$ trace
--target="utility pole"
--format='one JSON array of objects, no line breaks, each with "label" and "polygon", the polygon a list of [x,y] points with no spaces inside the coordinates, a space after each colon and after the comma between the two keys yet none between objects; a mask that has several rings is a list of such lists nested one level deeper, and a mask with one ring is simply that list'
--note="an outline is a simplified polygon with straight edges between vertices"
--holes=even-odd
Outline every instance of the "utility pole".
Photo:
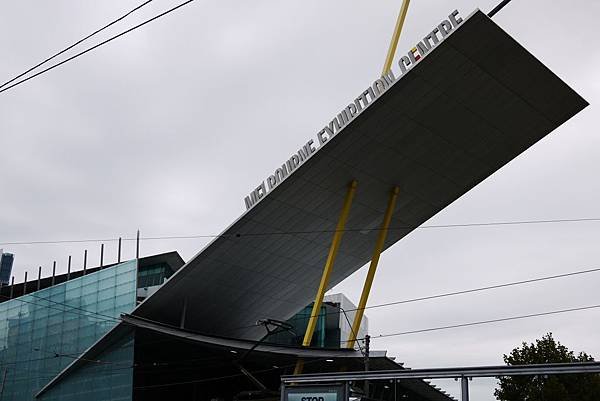
[{"label": "utility pole", "polygon": [[[364,363],[364,369],[365,371],[369,371],[369,365],[370,343],[370,335],[366,334],[364,339],[365,341]],[[369,381],[365,379],[364,385],[365,398],[369,398]]]},{"label": "utility pole", "polygon": [[462,376],[460,380],[461,382],[461,401],[469,401],[469,382],[468,384],[469,379],[468,377]]}]

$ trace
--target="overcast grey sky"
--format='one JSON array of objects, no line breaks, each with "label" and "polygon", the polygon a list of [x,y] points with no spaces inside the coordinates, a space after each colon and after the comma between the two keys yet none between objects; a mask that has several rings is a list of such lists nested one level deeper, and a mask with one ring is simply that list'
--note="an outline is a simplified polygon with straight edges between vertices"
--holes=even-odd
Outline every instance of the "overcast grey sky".
[{"label": "overcast grey sky", "polygon": [[[0,95],[0,242],[96,238],[133,237],[138,227],[144,236],[217,234],[244,211],[243,196],[379,75],[401,1],[210,1],[198,0],[180,10],[60,68]],[[428,222],[438,224],[543,219],[600,218],[599,135],[600,118],[595,105],[600,99],[600,55],[597,44],[600,1],[551,2],[540,0],[514,0],[493,19],[592,105],[482,183]],[[599,222],[417,230],[383,255],[370,299],[372,304],[600,266]],[[502,363],[501,357],[522,341],[532,341],[550,330],[568,347],[600,357],[600,311],[596,310],[491,325],[372,340],[374,349],[385,349],[412,368]],[[372,335],[597,304],[600,272],[579,277],[368,311]],[[142,1],[3,1],[0,17],[0,81],[7,79],[118,16]],[[487,13],[500,0],[413,0],[398,49],[404,52],[456,7],[465,16],[478,7]],[[25,271],[35,275],[40,264],[49,273],[53,259],[64,272],[68,255],[74,255],[74,266],[81,268],[84,249],[89,249],[90,264],[97,264],[100,244],[61,244],[57,245],[3,246],[16,255],[14,273],[20,281]],[[177,250],[187,260],[205,244],[206,240],[144,241],[142,255]],[[104,35],[117,32],[174,5],[175,1],[157,0]],[[334,289],[357,301],[365,272],[363,268]],[[475,380],[472,386],[473,400],[492,400],[493,380]],[[450,380],[441,385],[458,397],[458,384]],[[107,244],[106,261],[115,259],[116,243]],[[134,243],[125,244],[125,257],[133,257]]]}]

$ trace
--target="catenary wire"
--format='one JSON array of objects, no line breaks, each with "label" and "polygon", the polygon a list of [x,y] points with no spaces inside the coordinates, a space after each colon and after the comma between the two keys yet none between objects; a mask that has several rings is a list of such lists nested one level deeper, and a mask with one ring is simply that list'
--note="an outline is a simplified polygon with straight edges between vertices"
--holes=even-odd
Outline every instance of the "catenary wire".
[{"label": "catenary wire", "polygon": [[[375,339],[428,332],[457,328],[496,323],[508,321],[565,313],[600,308],[600,304],[580,307],[571,308],[545,312],[494,319],[466,323],[428,328],[424,329],[401,332],[386,334],[381,334],[377,336],[371,336],[371,339]],[[163,387],[185,384],[208,382],[243,376],[243,373],[190,381],[180,382],[174,382],[145,386],[137,386],[136,389],[141,389]],[[251,373],[260,373],[270,371],[283,369],[295,366],[295,362],[294,364],[254,371]],[[314,363],[326,360],[326,358],[322,358],[306,363]],[[130,365],[119,369],[131,369],[138,366]],[[90,362],[99,363],[103,363],[103,361],[97,360],[87,360]],[[55,356],[47,358],[41,358],[38,360],[54,358]],[[81,359],[86,360],[80,357],[75,357],[72,359]],[[364,340],[364,338],[360,338],[356,340]],[[108,364],[113,362],[104,362]],[[347,340],[340,343],[348,342]]]},{"label": "catenary wire", "polygon": [[[81,316],[92,317],[99,320],[115,323],[120,322],[119,318],[112,317],[108,315],[102,315],[96,312],[91,311],[79,308],[74,309],[80,309],[87,313],[82,313],[81,311],[73,310],[66,310],[56,307],[49,305],[44,305],[34,302],[23,299],[21,299],[22,297],[11,298],[4,295],[0,295],[1,298],[8,300],[12,300],[37,306],[51,309],[59,311],[65,313],[71,313],[76,314]],[[57,304],[62,305],[69,308],[75,308],[67,304],[56,302]],[[101,316],[91,316],[91,314],[96,314]],[[26,294],[27,297],[32,294]],[[37,298],[40,299],[46,300],[43,298]]]},{"label": "catenary wire", "polygon": [[[195,239],[208,238],[238,238],[264,236],[293,235],[327,233],[334,233],[339,231],[348,232],[361,232],[365,231],[374,232],[381,230],[381,228],[375,227],[369,227],[367,228],[356,228],[340,230],[316,230],[294,231],[279,231],[256,233],[214,234],[183,235],[177,236],[159,236],[139,237],[140,241],[159,240]],[[424,225],[416,226],[401,226],[388,228],[389,231],[420,229],[434,229],[457,228],[499,226],[544,224],[561,223],[592,222],[599,222],[600,218],[576,218],[574,219],[556,219],[534,220],[501,221],[497,222],[484,222],[449,224]],[[0,246],[21,245],[55,244],[76,243],[117,242],[120,238],[98,238],[94,239],[23,241],[1,242]],[[137,237],[122,237],[121,241],[136,241]]]},{"label": "catenary wire", "polygon": [[[600,308],[600,304],[598,305],[592,305],[580,307],[557,310],[545,312],[523,315],[494,319],[477,321],[473,322],[428,328],[401,332],[385,334],[381,334],[377,336],[371,336],[371,340],[375,339],[399,336],[413,334],[437,331],[458,328],[468,327],[472,326],[496,323],[529,318],[560,314],[571,312],[589,310]],[[348,340],[342,342],[348,342]]]},{"label": "catenary wire", "polygon": [[[502,322],[512,320],[523,319],[549,315],[600,308],[600,305],[591,305],[582,307],[572,308],[532,314],[509,317],[505,318],[488,320],[461,324],[446,326],[403,332],[379,335],[380,336],[371,336],[371,339],[376,339],[411,334],[421,333],[429,331],[442,330],[454,328]],[[163,387],[186,384],[208,382],[226,379],[235,377],[239,377],[243,375],[242,373],[238,374],[181,382],[174,382],[144,386],[137,386],[133,389],[147,389]],[[251,372],[255,374],[295,366],[295,363],[288,366],[259,370]],[[310,363],[320,362],[326,359],[324,358],[310,361]],[[363,338],[356,340],[365,340]]]},{"label": "catenary wire", "polygon": [[[407,299],[367,306],[363,310],[387,307],[397,305],[453,296],[479,292],[496,289],[544,281],[592,273],[600,271],[600,267],[554,275],[540,277],[481,287],[421,297]],[[11,299],[38,306],[75,314],[88,317],[91,315],[99,315],[98,317],[94,316],[94,318],[114,323],[120,322],[125,323],[120,319],[107,315],[55,301],[43,297],[39,297],[32,294],[25,294],[36,298],[53,303],[57,305],[79,310],[85,313],[80,313],[73,310],[64,310],[59,308],[55,308],[49,305],[44,305],[34,302],[25,300],[20,297]],[[257,327],[257,324],[248,325],[231,328],[227,333],[249,328]],[[332,314],[340,312],[325,312],[317,315],[317,317]],[[164,323],[145,318],[147,320],[154,323],[164,325]],[[351,312],[359,310],[358,307],[353,309],[347,309],[346,312]],[[1,294],[0,297],[10,300],[10,298]],[[293,321],[298,319],[289,319]]]},{"label": "catenary wire", "polygon": [[[223,376],[219,376],[203,379],[194,380],[178,382],[172,382],[160,384],[153,385],[139,386],[135,386],[134,389],[147,389],[164,387],[187,384],[210,382],[222,380],[232,378],[245,376],[245,373],[239,373],[237,374],[227,375]],[[288,368],[295,367],[296,363],[285,365],[275,367],[251,371],[250,373],[255,374],[263,373],[271,371],[280,370]],[[325,361],[329,358],[320,358],[310,361],[304,362],[304,365],[306,365]]]},{"label": "catenary wire", "polygon": [[56,53],[23,72],[0,85],[0,89],[20,78],[57,57],[92,37],[108,28],[124,19],[136,11],[153,1],[154,0],[147,0],[140,4],[123,15],[107,24],[81,39],[77,41]]},{"label": "catenary wire", "polygon": [[[396,301],[366,306],[363,310],[380,308],[385,307],[422,301],[473,293],[502,288],[545,281],[550,280],[592,273],[596,272],[600,272],[600,268],[592,268],[594,269],[581,270],[560,274],[540,277],[487,286],[480,287],[464,290],[450,292]],[[336,312],[327,312],[316,315],[315,317],[338,313]],[[358,311],[361,308],[356,308],[354,309],[347,309],[346,312]],[[291,319],[289,320],[305,319],[306,317]],[[310,316],[307,318],[314,317],[314,316]]]},{"label": "catenary wire", "polygon": [[4,92],[13,88],[47,72],[79,57],[118,38],[147,24],[172,12],[194,1],[195,0],[187,0],[149,19],[103,41],[57,63],[38,72],[0,89],[0,93]]},{"label": "catenary wire", "polygon": [[[600,268],[595,268],[556,275],[541,277],[513,282],[484,287],[429,296],[390,302],[366,307],[365,309],[384,307],[406,303],[432,299],[493,289],[501,288],[510,286],[536,282],[572,276],[600,271]],[[445,329],[457,327],[463,327],[471,325],[489,323],[528,317],[540,316],[549,314],[562,313],[576,310],[587,309],[599,306],[570,309],[539,314],[527,315],[519,317],[514,317],[471,323],[428,329],[392,334],[395,335],[407,334],[425,331],[429,331]],[[85,314],[74,311],[67,311],[47,305],[43,305],[18,298],[12,298],[14,300],[61,311],[73,313],[89,317],[89,313],[93,314],[97,312],[76,308],[86,312]],[[120,322],[126,324],[122,320],[105,315],[110,318],[111,323]],[[231,331],[246,328],[256,327],[256,323],[255,325],[241,326],[238,328],[233,328]],[[84,359],[68,355],[58,355],[75,359]],[[70,308],[74,308],[71,305],[55,302],[56,304],[63,305]],[[148,319],[146,320],[163,325],[164,323]],[[42,297],[35,297],[41,300],[51,301]],[[355,311],[359,308],[346,310],[345,312]],[[364,338],[357,338],[357,340],[364,340]],[[107,319],[97,319],[101,320],[110,321]],[[93,360],[87,360],[91,362],[96,362]],[[333,312],[328,312],[324,314],[329,314]],[[385,337],[392,335],[383,335]],[[43,359],[51,359],[49,358],[40,358]]]}]

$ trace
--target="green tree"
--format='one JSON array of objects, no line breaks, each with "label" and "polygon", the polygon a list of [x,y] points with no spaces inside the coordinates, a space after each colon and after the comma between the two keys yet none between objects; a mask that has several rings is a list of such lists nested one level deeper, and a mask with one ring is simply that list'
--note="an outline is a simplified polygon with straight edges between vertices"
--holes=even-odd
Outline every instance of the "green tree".
[{"label": "green tree", "polygon": [[[523,376],[499,377],[499,387],[495,390],[494,394],[497,399],[503,401],[600,401],[600,374],[582,374],[578,375]],[[566,347],[554,340],[551,332],[532,344],[523,343],[521,348],[516,348],[508,355],[503,356],[505,363],[511,365],[580,362],[590,362],[595,360],[591,356],[583,352],[576,355]]]}]

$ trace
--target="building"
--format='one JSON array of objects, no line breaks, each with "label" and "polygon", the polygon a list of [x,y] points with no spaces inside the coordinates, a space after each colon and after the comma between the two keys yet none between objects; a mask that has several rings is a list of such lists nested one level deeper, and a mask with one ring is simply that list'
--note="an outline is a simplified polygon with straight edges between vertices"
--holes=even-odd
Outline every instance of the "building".
[{"label": "building", "polygon": [[[166,391],[152,390],[150,395],[143,388],[145,383],[188,379],[191,371],[194,377],[200,372],[207,377],[220,372],[225,377],[239,375],[239,355],[247,354],[243,365],[271,368],[268,375],[259,376],[261,381],[277,383],[280,371],[272,368],[278,364],[290,371],[298,347],[290,348],[282,337],[280,342],[276,336],[265,335],[259,348],[254,343],[207,337],[190,338],[188,332],[186,338],[152,329],[122,327],[120,332],[109,339],[107,334],[122,322],[121,315],[128,315],[141,302],[184,264],[176,251],[116,264],[63,274],[28,283],[0,288],[0,374],[2,381],[0,400],[33,400],[40,389],[74,362],[83,363],[81,367],[37,398],[41,400],[131,400],[134,393],[140,399],[161,399],[178,393],[167,386]],[[324,337],[317,337],[322,344],[303,353],[309,371],[337,368],[343,365],[361,369],[363,356],[339,346],[349,324],[340,317],[340,310],[356,308],[341,293],[328,298],[324,312],[336,312],[326,316],[329,327],[322,326]],[[441,392],[422,382],[415,382],[414,394],[430,393],[446,401]],[[382,353],[373,352],[373,364],[389,368],[400,367]],[[238,396],[242,389],[253,388],[245,379],[229,387],[232,396]],[[91,346],[104,342],[102,350],[94,354],[88,354]],[[221,387],[211,388],[215,396],[224,394]],[[323,356],[332,357],[331,362],[321,362]]]},{"label": "building", "polygon": [[[343,347],[347,344],[351,334],[352,326],[356,313],[357,306],[352,303],[344,294],[339,293],[325,296],[323,304],[321,308],[318,321],[312,341],[311,346],[323,348],[338,348]],[[291,327],[290,329],[268,337],[268,341],[272,342],[294,346],[301,346],[304,334],[312,311],[313,303],[311,303],[286,321]],[[360,328],[356,336],[359,340],[360,345],[364,347],[364,339],[368,332],[368,320],[365,315],[362,320]]]},{"label": "building", "polygon": [[[183,265],[183,261],[176,252],[101,267],[79,271],[47,278],[0,289],[0,359],[2,387],[0,400],[31,400],[43,385],[114,327],[121,314],[131,312],[143,298],[143,294],[159,285]],[[122,369],[110,369],[111,365],[106,364],[99,367],[111,377],[110,381],[103,380],[110,392],[110,399],[118,399],[121,392],[129,393],[132,387],[125,384],[133,374]],[[133,361],[133,343],[128,343],[111,357],[122,361]]]},{"label": "building", "polygon": [[[245,204],[249,209],[185,264],[176,254],[164,254],[95,269],[0,288],[4,301],[0,305],[3,385],[0,400],[203,400],[278,399],[281,374],[364,370],[366,358],[360,349],[336,345],[349,335],[341,330],[341,308],[346,309],[343,298],[331,298],[321,305],[324,293],[363,266],[378,260],[380,254],[586,107],[586,101],[478,9],[464,19],[455,12],[440,27],[454,27],[429,48],[417,45],[425,53],[419,60],[402,57],[401,77],[380,77],[332,121],[253,190]],[[450,397],[420,379],[394,384],[393,393],[388,383],[373,383],[353,390],[361,399],[390,401],[396,394],[409,401],[447,401]],[[403,368],[384,352],[372,351],[367,361],[370,369],[399,369]],[[297,344],[304,325],[284,323],[295,316],[301,322],[310,317],[301,347]],[[313,302],[318,313],[307,314],[305,307]],[[362,295],[368,295],[371,281],[366,281]]]},{"label": "building", "polygon": [[10,281],[12,271],[12,267],[14,262],[14,254],[8,253],[4,253],[2,249],[0,249],[0,285],[8,285]]}]

